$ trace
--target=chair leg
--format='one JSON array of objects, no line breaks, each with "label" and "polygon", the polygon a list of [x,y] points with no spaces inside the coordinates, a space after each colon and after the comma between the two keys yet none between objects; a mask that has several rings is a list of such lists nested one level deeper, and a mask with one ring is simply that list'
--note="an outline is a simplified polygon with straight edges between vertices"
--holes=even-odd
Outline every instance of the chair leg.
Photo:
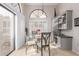
[{"label": "chair leg", "polygon": [[26,47],[26,56],[27,54],[27,45]]},{"label": "chair leg", "polygon": [[41,56],[43,56],[43,48],[41,46]]},{"label": "chair leg", "polygon": [[37,47],[37,54],[38,52],[38,45]]},{"label": "chair leg", "polygon": [[49,57],[50,55],[50,46],[48,47],[49,49]]}]

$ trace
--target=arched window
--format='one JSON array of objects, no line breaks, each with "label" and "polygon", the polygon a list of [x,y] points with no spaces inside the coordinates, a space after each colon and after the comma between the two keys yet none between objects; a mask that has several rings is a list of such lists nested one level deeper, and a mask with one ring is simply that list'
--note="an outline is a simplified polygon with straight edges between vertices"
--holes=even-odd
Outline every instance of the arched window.
[{"label": "arched window", "polygon": [[37,30],[41,30],[39,31],[42,32],[47,31],[48,27],[48,23],[46,22],[49,20],[45,19],[48,17],[46,17],[46,13],[40,9],[35,9],[37,10],[32,11],[30,15],[29,26],[29,30],[30,38],[33,34],[34,36],[34,33],[37,33]]},{"label": "arched window", "polygon": [[46,18],[46,13],[40,9],[37,9],[33,11],[32,12],[30,16],[30,18],[41,18],[39,19],[43,18]]}]

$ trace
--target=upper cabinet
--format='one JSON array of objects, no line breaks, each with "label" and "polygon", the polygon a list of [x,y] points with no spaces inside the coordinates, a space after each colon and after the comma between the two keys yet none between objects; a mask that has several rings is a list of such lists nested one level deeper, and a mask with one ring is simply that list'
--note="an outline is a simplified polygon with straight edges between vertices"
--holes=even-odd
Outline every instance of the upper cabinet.
[{"label": "upper cabinet", "polygon": [[66,10],[66,12],[64,14],[53,19],[53,25],[54,23],[53,27],[55,31],[55,29],[64,30],[71,30],[72,28],[72,10]]}]

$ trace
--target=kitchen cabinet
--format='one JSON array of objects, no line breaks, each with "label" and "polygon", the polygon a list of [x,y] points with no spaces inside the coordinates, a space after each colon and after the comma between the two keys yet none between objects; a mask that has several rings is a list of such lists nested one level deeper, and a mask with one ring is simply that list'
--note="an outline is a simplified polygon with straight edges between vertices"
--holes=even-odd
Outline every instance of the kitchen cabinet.
[{"label": "kitchen cabinet", "polygon": [[[61,21],[62,20],[61,26],[59,27],[60,29],[71,30],[72,28],[72,10],[68,10],[60,17],[62,17]],[[60,23],[59,22],[59,24],[60,24]]]},{"label": "kitchen cabinet", "polygon": [[54,18],[52,23],[54,24],[52,25],[55,31],[56,29],[63,30],[71,30],[72,28],[72,10],[66,10],[65,13],[62,14],[62,15],[55,18]]}]

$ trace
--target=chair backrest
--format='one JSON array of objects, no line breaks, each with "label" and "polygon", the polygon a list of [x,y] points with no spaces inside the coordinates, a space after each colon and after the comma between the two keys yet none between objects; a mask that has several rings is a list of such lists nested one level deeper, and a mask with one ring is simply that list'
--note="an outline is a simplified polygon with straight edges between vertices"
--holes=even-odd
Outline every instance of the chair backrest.
[{"label": "chair backrest", "polygon": [[51,32],[44,32],[42,33],[41,34],[41,45],[46,45],[50,44],[50,40]]}]

